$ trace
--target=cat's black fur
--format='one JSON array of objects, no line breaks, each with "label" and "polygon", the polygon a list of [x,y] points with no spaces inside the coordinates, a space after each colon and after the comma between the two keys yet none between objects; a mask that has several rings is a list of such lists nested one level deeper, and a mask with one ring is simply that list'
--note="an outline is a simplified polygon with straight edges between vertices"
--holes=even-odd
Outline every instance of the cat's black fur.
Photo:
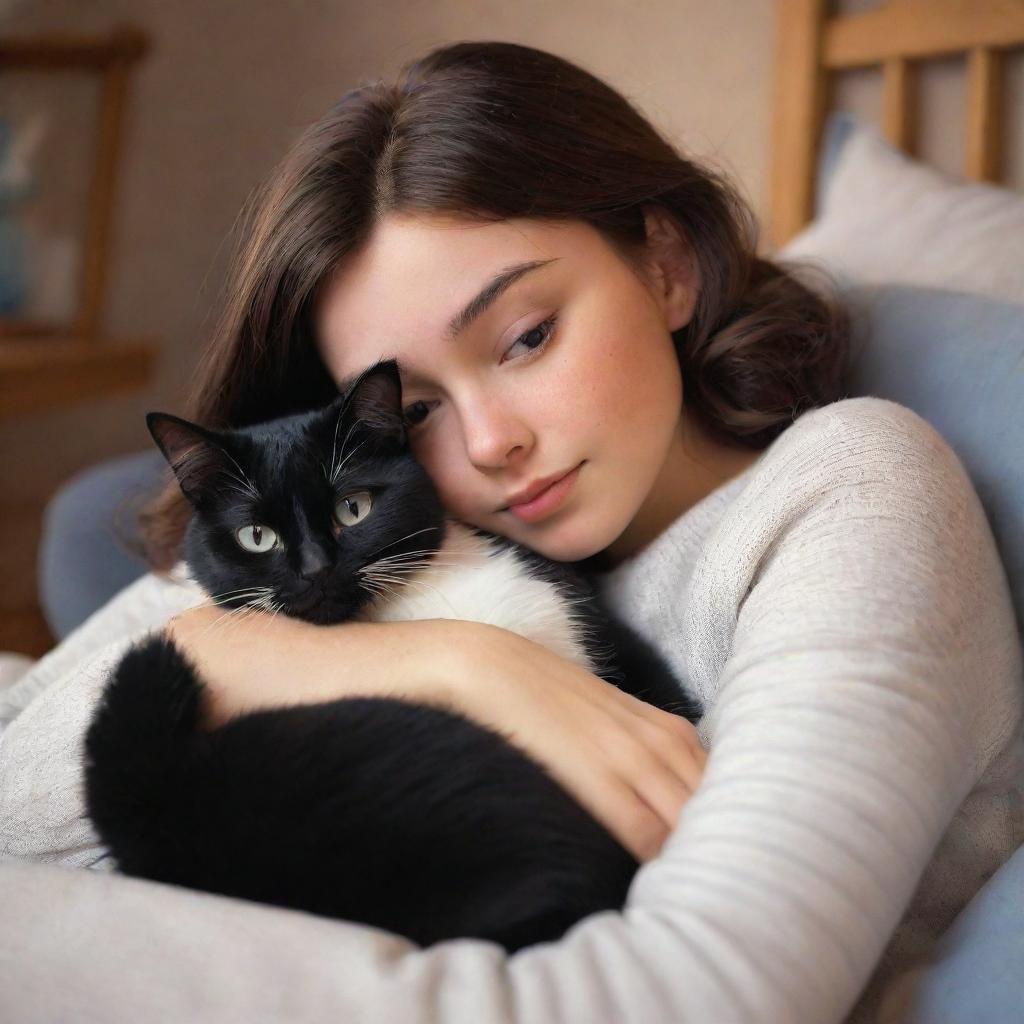
[{"label": "cat's black fur", "polygon": [[[175,645],[156,634],[127,652],[108,684],[85,739],[87,814],[125,874],[366,923],[427,943],[460,936],[490,939],[510,950],[561,936],[573,923],[597,911],[621,907],[638,862],[537,763],[502,736],[449,709],[396,698],[352,698],[251,712],[209,731],[199,728],[203,682]],[[190,570],[205,590],[237,608],[251,601],[250,587],[269,586],[284,613],[322,624],[350,619],[375,599],[359,570],[385,554],[410,553],[405,574],[442,544],[447,527],[436,491],[405,445],[397,367],[387,362],[365,373],[331,407],[258,426],[215,433],[163,414],[150,414],[149,425],[195,509],[183,548]],[[694,720],[697,714],[661,660],[643,641],[609,614],[584,574],[517,547],[524,573],[553,581],[576,608],[601,675],[629,692]],[[255,522],[272,525],[285,543],[267,554],[243,551],[234,531]],[[371,515],[344,530],[331,515],[340,494],[372,493]]]}]

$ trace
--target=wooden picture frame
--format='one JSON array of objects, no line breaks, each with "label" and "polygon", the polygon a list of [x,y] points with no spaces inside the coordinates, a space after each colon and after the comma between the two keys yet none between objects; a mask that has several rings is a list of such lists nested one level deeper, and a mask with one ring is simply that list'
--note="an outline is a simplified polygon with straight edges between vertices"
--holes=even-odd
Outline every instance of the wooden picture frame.
[{"label": "wooden picture frame", "polygon": [[139,29],[122,25],[105,36],[78,37],[55,34],[19,37],[0,37],[0,75],[21,70],[63,71],[80,70],[100,76],[101,96],[75,315],[69,325],[0,318],[0,418],[48,409],[141,386],[149,380],[156,351],[151,342],[102,338],[102,317],[109,280],[110,242],[130,74],[149,48],[149,40]]}]

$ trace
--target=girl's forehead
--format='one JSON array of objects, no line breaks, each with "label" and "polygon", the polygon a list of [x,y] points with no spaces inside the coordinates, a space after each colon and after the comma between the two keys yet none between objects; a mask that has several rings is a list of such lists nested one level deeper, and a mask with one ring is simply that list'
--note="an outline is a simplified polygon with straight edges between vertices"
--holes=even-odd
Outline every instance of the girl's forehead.
[{"label": "girl's forehead", "polygon": [[426,337],[439,342],[451,334],[452,323],[505,274],[525,275],[523,268],[560,265],[564,272],[592,265],[603,247],[601,235],[585,222],[518,219],[491,222],[428,214],[391,214],[378,222],[365,245],[348,259],[326,284],[316,310],[316,333],[322,357],[336,379],[345,379],[380,358],[417,350]]}]

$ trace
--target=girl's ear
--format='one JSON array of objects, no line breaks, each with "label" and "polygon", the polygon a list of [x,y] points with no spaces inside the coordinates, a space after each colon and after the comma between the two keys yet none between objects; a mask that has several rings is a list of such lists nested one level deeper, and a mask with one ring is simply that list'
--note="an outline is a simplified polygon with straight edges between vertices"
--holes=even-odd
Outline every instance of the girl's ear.
[{"label": "girl's ear", "polygon": [[186,420],[161,412],[149,412],[146,417],[147,427],[174,473],[183,492],[193,506],[199,506],[209,491],[214,478],[223,473],[238,473],[237,466],[232,467],[233,461],[214,434]]},{"label": "girl's ear", "polygon": [[701,284],[699,267],[693,250],[673,216],[662,207],[652,206],[644,208],[644,221],[646,234],[644,266],[652,294],[662,309],[668,331],[673,332],[689,323],[695,310]]}]

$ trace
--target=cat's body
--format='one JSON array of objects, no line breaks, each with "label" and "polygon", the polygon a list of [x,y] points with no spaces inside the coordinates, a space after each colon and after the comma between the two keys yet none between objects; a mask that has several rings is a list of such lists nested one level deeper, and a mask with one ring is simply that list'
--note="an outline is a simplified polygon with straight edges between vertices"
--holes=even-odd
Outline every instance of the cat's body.
[{"label": "cat's body", "polygon": [[[621,907],[637,864],[632,856],[538,765],[501,735],[444,708],[393,698],[353,698],[252,712],[208,732],[198,727],[202,682],[171,642],[157,635],[130,651],[115,672],[86,737],[86,797],[91,820],[124,873],[377,925],[424,944],[452,937],[490,938],[510,950],[557,937],[588,913]],[[234,605],[252,601],[318,622],[448,617],[484,621],[521,633],[656,705],[694,717],[694,711],[656,653],[608,614],[586,576],[511,543],[445,520],[435,495],[392,422],[394,370],[375,368],[330,410],[218,436],[190,433],[183,421],[173,421],[156,435],[197,511],[186,538],[186,559],[199,582],[212,594],[235,590]],[[280,530],[275,548],[237,553],[226,540],[243,524],[274,520],[257,539]],[[341,493],[342,520],[318,526],[317,507]]]}]

